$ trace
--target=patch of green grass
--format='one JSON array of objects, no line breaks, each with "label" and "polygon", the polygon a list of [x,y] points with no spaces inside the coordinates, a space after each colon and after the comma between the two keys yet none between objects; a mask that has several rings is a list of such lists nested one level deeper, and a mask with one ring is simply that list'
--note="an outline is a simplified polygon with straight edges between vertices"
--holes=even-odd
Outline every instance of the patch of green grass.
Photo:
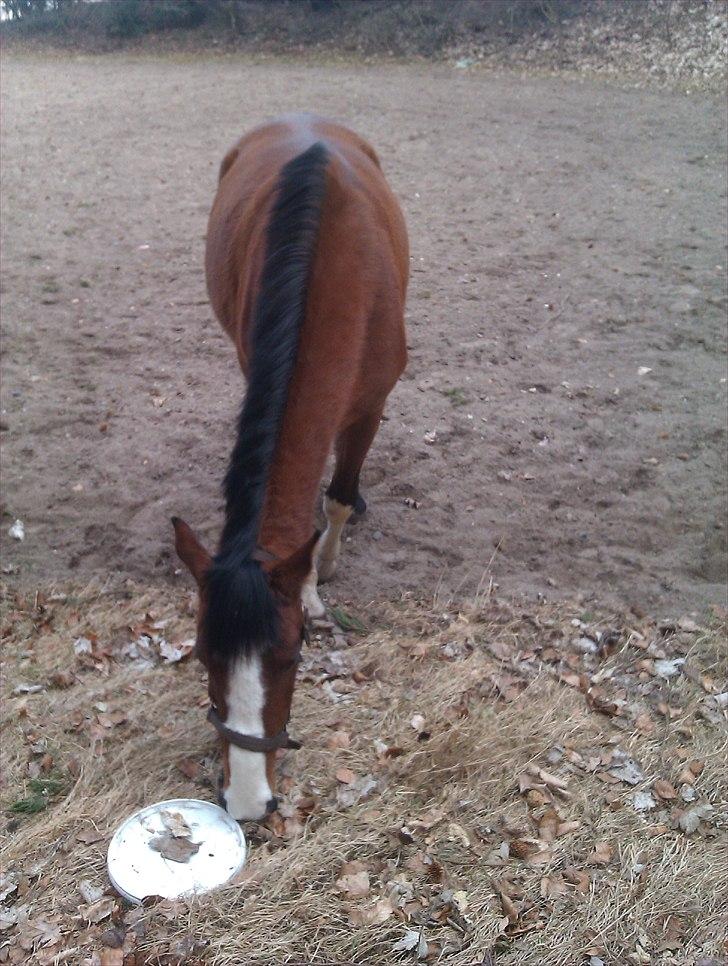
[{"label": "patch of green grass", "polygon": [[596,615],[589,611],[585,611],[585,612],[581,614],[579,619],[585,624],[590,624],[596,620]]},{"label": "patch of green grass", "polygon": [[441,391],[444,396],[449,399],[453,406],[458,407],[466,404],[468,400],[466,393],[461,389],[456,387]]},{"label": "patch of green grass", "polygon": [[60,292],[60,286],[55,278],[48,278],[43,281],[42,286],[43,292],[51,294],[55,294]]},{"label": "patch of green grass", "polygon": [[344,631],[351,631],[359,633],[366,633],[366,626],[356,617],[347,613],[342,608],[332,607],[330,611],[336,622]]},{"label": "patch of green grass", "polygon": [[13,802],[9,807],[9,811],[16,814],[36,814],[46,809],[52,800],[65,790],[66,782],[58,778],[49,777],[30,779],[29,784],[30,794]]}]

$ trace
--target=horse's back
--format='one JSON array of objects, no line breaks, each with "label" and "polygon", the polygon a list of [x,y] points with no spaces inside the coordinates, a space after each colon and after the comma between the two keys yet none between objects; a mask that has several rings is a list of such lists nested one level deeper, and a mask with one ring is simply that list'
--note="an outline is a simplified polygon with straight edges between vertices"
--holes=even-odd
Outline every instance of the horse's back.
[{"label": "horse's back", "polygon": [[218,191],[208,223],[206,269],[209,296],[216,314],[237,345],[243,363],[245,355],[240,340],[246,330],[265,253],[266,227],[281,169],[295,157],[319,141],[329,150],[325,196],[309,295],[311,308],[340,315],[376,315],[380,325],[384,316],[403,314],[409,260],[406,230],[400,208],[383,175],[375,151],[363,138],[342,125],[309,114],[281,118],[248,132],[228,153],[221,164]]}]

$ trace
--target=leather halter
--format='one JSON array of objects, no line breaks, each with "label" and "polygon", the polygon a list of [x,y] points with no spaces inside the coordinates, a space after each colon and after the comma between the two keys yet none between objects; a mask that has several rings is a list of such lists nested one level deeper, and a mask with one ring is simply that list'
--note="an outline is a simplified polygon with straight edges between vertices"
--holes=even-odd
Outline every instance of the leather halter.
[{"label": "leather halter", "polygon": [[[262,737],[244,734],[228,727],[220,718],[214,706],[210,706],[207,715],[207,719],[215,728],[222,737],[235,746],[248,751],[266,753],[282,748],[297,750],[301,748],[302,744],[288,735],[285,727],[274,736]],[[304,623],[302,631],[302,643],[310,644],[306,612],[304,612]]]},{"label": "leather halter", "polygon": [[207,719],[225,739],[235,746],[248,751],[264,753],[274,751],[280,748],[298,749],[302,747],[301,743],[290,737],[285,728],[272,737],[260,737],[243,734],[232,729],[223,723],[213,706],[208,709]]}]

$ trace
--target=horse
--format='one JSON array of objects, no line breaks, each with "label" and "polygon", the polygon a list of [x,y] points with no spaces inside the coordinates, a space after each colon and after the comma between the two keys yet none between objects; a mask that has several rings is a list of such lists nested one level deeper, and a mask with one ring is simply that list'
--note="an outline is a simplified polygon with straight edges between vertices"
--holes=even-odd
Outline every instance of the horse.
[{"label": "horse", "polygon": [[[222,771],[218,800],[236,820],[261,820],[275,809],[275,757],[279,748],[299,746],[287,735],[296,671],[306,630],[306,618],[325,614],[316,583],[333,578],[340,552],[342,531],[349,518],[366,510],[358,488],[362,466],[379,427],[386,400],[407,364],[404,311],[409,269],[408,239],[402,211],[382,172],[377,153],[361,136],[335,122],[311,115],[278,118],[248,133],[223,157],[208,225],[205,262],[208,294],[215,314],[234,345],[247,385],[224,482],[225,520],[214,558],[182,519],[173,518],[176,552],[195,578],[199,590],[196,653],[207,670],[211,721],[221,736]],[[335,469],[324,497],[325,531],[314,528],[320,484],[332,449]]]}]

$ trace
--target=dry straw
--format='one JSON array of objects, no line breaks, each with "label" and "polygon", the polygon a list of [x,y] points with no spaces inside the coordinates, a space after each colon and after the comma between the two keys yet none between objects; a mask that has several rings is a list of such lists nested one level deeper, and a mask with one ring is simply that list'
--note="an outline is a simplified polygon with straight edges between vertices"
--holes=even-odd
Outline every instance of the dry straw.
[{"label": "dry straw", "polygon": [[[725,725],[721,706],[723,638],[718,630],[664,628],[623,616],[600,620],[568,604],[524,608],[485,597],[477,607],[441,610],[407,599],[358,614],[368,629],[337,649],[325,628],[312,642],[295,698],[291,730],[305,747],[281,759],[284,808],[270,828],[250,827],[252,854],[239,883],[189,903],[161,902],[131,913],[120,903],[96,924],[78,886],[84,880],[106,890],[105,853],[109,837],[126,814],[150,802],[177,796],[213,798],[215,736],[204,720],[205,677],[194,660],[142,669],[120,654],[139,628],[167,618],[165,628],[148,632],[178,641],[192,634],[194,600],[169,588],[120,595],[89,586],[76,594],[5,600],[3,684],[4,868],[11,887],[0,937],[0,961],[50,963],[336,964],[442,962],[450,965],[599,963],[692,963],[719,956],[728,864],[725,854]],[[33,814],[9,811],[33,798],[31,775],[55,782],[46,807]],[[364,873],[364,896],[347,894],[344,875],[353,860]],[[669,680],[654,673],[655,653],[684,662]],[[83,635],[93,641],[97,667],[75,655],[74,641]],[[628,758],[638,770],[635,786],[613,775]],[[680,826],[680,816],[702,809],[689,835]],[[348,804],[371,781],[377,782],[363,800]],[[689,763],[699,772],[685,782]],[[35,684],[41,692],[15,693]]]}]

